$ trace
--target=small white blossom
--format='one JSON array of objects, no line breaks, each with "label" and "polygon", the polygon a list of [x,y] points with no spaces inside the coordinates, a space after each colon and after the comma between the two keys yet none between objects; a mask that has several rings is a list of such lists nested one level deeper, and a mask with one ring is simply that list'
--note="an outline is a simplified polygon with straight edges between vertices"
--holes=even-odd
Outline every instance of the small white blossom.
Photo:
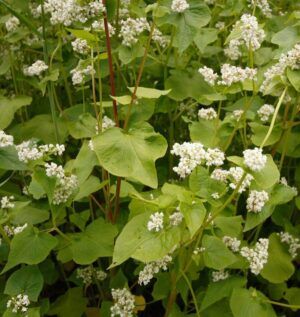
[{"label": "small white blossom", "polygon": [[213,179],[217,180],[221,182],[225,183],[227,182],[227,178],[229,175],[229,171],[218,168],[216,168],[212,173],[210,177]]},{"label": "small white blossom", "polygon": [[91,284],[93,279],[93,267],[91,266],[87,266],[89,267],[82,268],[78,268],[76,271],[76,275],[78,279],[82,279],[84,284],[87,285]]},{"label": "small white blossom", "polygon": [[225,235],[222,239],[222,240],[227,247],[231,249],[231,251],[236,252],[238,252],[240,248],[241,242],[241,241],[234,237],[226,236]]},{"label": "small white blossom", "polygon": [[215,83],[218,77],[218,74],[214,73],[213,69],[209,68],[205,66],[201,68],[199,68],[199,72],[203,77],[206,82],[212,86],[216,84]]},{"label": "small white blossom", "polygon": [[33,76],[39,76],[48,69],[48,65],[46,65],[44,61],[38,60],[37,61],[32,64],[32,65],[28,67],[24,67],[24,71],[23,69],[25,75],[28,76],[32,77]]},{"label": "small white blossom", "polygon": [[296,238],[287,232],[280,232],[278,234],[280,238],[281,242],[285,243],[289,245],[289,252],[291,255],[293,259],[297,257],[298,251],[298,249],[300,249],[300,242],[299,238]]},{"label": "small white blossom", "polygon": [[[229,170],[229,175],[231,176],[232,180],[233,181],[229,184],[230,188],[235,189],[237,185],[240,181],[243,176],[244,172],[244,170],[240,167],[231,167]],[[238,191],[240,193],[244,192],[251,184],[252,180],[254,179],[252,175],[251,174],[247,174],[239,188]]]},{"label": "small white blossom", "polygon": [[217,82],[220,85],[230,86],[232,84],[245,81],[246,79],[255,80],[256,80],[257,70],[258,69],[254,69],[247,67],[244,69],[240,67],[229,65],[231,64],[223,64],[221,68],[221,80]]},{"label": "small white blossom", "polygon": [[114,305],[111,308],[111,317],[119,316],[122,317],[132,317],[133,315],[133,311],[135,307],[135,298],[130,292],[130,291],[125,288],[121,289],[112,289],[111,293],[114,301]]},{"label": "small white blossom", "polygon": [[242,55],[241,50],[240,52],[240,47],[242,43],[241,42],[239,39],[233,39],[229,42],[229,46],[228,47],[224,49],[224,53],[229,59],[234,60],[238,60]]},{"label": "small white blossom", "polygon": [[9,18],[5,23],[6,30],[9,32],[13,32],[16,31],[16,30],[20,24],[20,22],[18,18],[14,16],[13,16]]},{"label": "small white blossom", "polygon": [[0,203],[1,207],[1,209],[10,209],[15,207],[15,205],[13,201],[14,201],[14,196],[3,196],[1,199]]},{"label": "small white blossom", "polygon": [[79,53],[84,55],[89,53],[90,48],[86,40],[78,38],[71,43],[71,44],[74,51],[75,52]]},{"label": "small white blossom", "polygon": [[104,116],[102,122],[102,131],[104,131],[108,129],[116,126],[115,122],[108,117],[106,116]]},{"label": "small white blossom", "polygon": [[249,212],[252,212],[257,213],[261,212],[265,204],[269,199],[269,196],[267,192],[265,191],[261,191],[251,190],[249,196],[247,199],[247,205],[246,207]]},{"label": "small white blossom", "polygon": [[223,152],[217,148],[211,149],[212,148],[208,148],[205,155],[206,163],[207,166],[220,166],[224,164],[225,156],[224,152]]},{"label": "small white blossom", "polygon": [[3,227],[5,228],[3,228],[6,233],[8,237],[13,237],[15,235],[20,233],[28,227],[28,224],[26,223],[22,226],[9,226],[7,225]]},{"label": "small white blossom", "polygon": [[211,197],[216,200],[218,200],[220,198],[220,194],[216,192],[215,192],[211,194]]},{"label": "small white blossom", "polygon": [[161,212],[156,212],[150,216],[150,219],[147,224],[147,227],[149,231],[153,231],[158,232],[163,229],[164,214]]},{"label": "small white blossom", "polygon": [[205,251],[205,247],[198,247],[194,249],[193,254],[197,255]]},{"label": "small white blossom", "polygon": [[122,38],[122,44],[126,46],[130,47],[137,43],[138,41],[138,36],[145,31],[150,29],[149,24],[146,19],[147,18],[139,18],[135,19],[131,18],[129,18],[125,20],[121,20],[120,25],[121,23],[121,28],[120,30],[119,37]]},{"label": "small white blossom", "polygon": [[288,186],[288,183],[286,178],[285,177],[281,177],[279,183],[285,186]]},{"label": "small white blossom", "polygon": [[7,308],[9,308],[11,309],[13,313],[26,313],[30,304],[29,298],[28,295],[24,294],[20,294],[12,298],[7,302]]},{"label": "small white blossom", "polygon": [[89,140],[88,145],[89,149],[92,151],[94,151],[94,145],[92,140]]},{"label": "small white blossom", "polygon": [[238,109],[236,110],[234,110],[232,114],[234,119],[237,121],[239,121],[243,115],[244,114],[244,110]]},{"label": "small white blossom", "polygon": [[257,112],[258,115],[261,121],[265,122],[269,120],[270,116],[274,113],[275,110],[273,106],[268,104],[264,104]]},{"label": "small white blossom", "polygon": [[217,118],[217,114],[215,110],[214,109],[210,107],[211,108],[201,108],[198,113],[199,118],[201,119],[208,120],[212,120]]},{"label": "small white blossom", "polygon": [[262,153],[262,149],[255,147],[257,148],[252,149],[248,149],[244,151],[243,150],[244,161],[245,165],[251,170],[254,171],[260,171],[265,167],[267,160],[267,156]]},{"label": "small white blossom", "polygon": [[244,247],[242,247],[240,254],[248,260],[250,264],[250,269],[253,274],[258,275],[261,271],[268,260],[268,254],[269,240],[267,239],[260,238],[258,242],[255,244],[254,248]]},{"label": "small white blossom", "polygon": [[3,148],[9,146],[13,146],[14,142],[14,140],[13,136],[7,134],[2,130],[0,130],[0,148]]},{"label": "small white blossom", "polygon": [[220,271],[213,271],[212,274],[212,278],[213,282],[216,282],[227,279],[229,276],[229,272],[222,270],[218,270]]},{"label": "small white blossom", "polygon": [[161,31],[157,29],[154,29],[153,36],[152,34],[152,39],[153,41],[158,43],[162,48],[166,48],[169,45],[170,41],[167,37],[163,35]]},{"label": "small white blossom", "polygon": [[99,269],[96,269],[95,272],[95,276],[97,280],[102,281],[106,279],[107,277],[107,272],[106,274],[103,270]]},{"label": "small white blossom", "polygon": [[95,71],[91,65],[84,67],[79,63],[79,64],[76,68],[71,70],[70,72],[72,76],[72,82],[74,86],[77,85],[81,85],[83,82],[86,76],[90,75],[95,74]]},{"label": "small white blossom", "polygon": [[171,225],[173,226],[177,226],[180,225],[183,220],[184,216],[183,215],[180,211],[178,211],[169,216],[169,220]]},{"label": "small white blossom", "polygon": [[220,30],[224,29],[225,27],[225,22],[221,21],[219,21],[215,24],[215,28],[219,29]]},{"label": "small white blossom", "polygon": [[190,7],[189,3],[185,0],[173,0],[171,5],[171,9],[172,11],[177,13],[181,13],[188,9]]},{"label": "small white blossom", "polygon": [[271,17],[272,15],[272,11],[269,4],[267,0],[248,0],[249,3],[250,1],[250,5],[249,5],[251,8],[258,7],[266,17]]}]

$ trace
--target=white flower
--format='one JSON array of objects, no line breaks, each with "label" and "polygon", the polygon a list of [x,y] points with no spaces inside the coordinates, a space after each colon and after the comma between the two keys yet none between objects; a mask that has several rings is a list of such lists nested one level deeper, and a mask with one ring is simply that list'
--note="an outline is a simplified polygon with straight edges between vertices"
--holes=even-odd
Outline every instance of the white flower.
[{"label": "white flower", "polygon": [[205,155],[206,163],[207,166],[220,166],[224,164],[225,156],[224,152],[223,152],[217,148],[211,149],[212,148],[208,148]]},{"label": "white flower", "polygon": [[205,247],[198,247],[194,249],[193,254],[198,255],[200,253],[204,252],[205,251]]},{"label": "white flower", "polygon": [[8,146],[12,146],[14,144],[14,140],[13,136],[7,134],[2,130],[0,130],[0,148],[3,148]]},{"label": "white flower", "polygon": [[89,140],[88,145],[89,149],[92,151],[94,151],[94,145],[92,140]]},{"label": "white flower", "polygon": [[104,116],[102,120],[102,131],[104,131],[108,129],[116,126],[115,122],[108,117],[106,116]]},{"label": "white flower", "polygon": [[[93,22],[91,26],[93,30],[99,32],[103,32],[105,31],[104,20],[97,20]],[[110,36],[112,36],[116,33],[116,29],[109,23],[108,24],[108,28]]]},{"label": "white flower", "polygon": [[[244,170],[240,167],[231,167],[229,170],[229,175],[231,176],[232,180],[232,182],[228,185],[233,189],[235,189],[237,185],[240,181],[243,176],[244,172]],[[241,193],[245,191],[251,184],[252,180],[254,179],[252,175],[251,174],[247,174],[245,178],[239,188],[238,192]]]},{"label": "white flower", "polygon": [[215,192],[211,194],[211,197],[216,200],[220,198],[220,194],[216,192]]},{"label": "white flower", "polygon": [[212,173],[210,177],[213,179],[217,180],[221,182],[225,183],[227,182],[227,178],[229,175],[229,171],[218,168],[216,168]]},{"label": "white flower", "polygon": [[111,317],[119,316],[122,317],[132,317],[133,315],[133,311],[135,307],[135,297],[125,288],[121,289],[112,289],[111,293],[114,301],[114,305],[111,308]]},{"label": "white flower", "polygon": [[77,38],[71,44],[74,51],[81,54],[88,54],[90,47],[88,45],[87,41],[83,39]]},{"label": "white flower", "polygon": [[250,1],[250,5],[249,5],[251,8],[258,7],[266,17],[271,17],[272,15],[272,11],[267,0],[248,0],[249,3]]},{"label": "white flower", "polygon": [[224,29],[225,27],[225,22],[221,21],[219,21],[215,24],[215,28],[219,29],[220,30]]},{"label": "white flower", "polygon": [[173,226],[177,226],[180,225],[184,217],[182,213],[179,211],[176,212],[169,216],[169,220],[171,225]]},{"label": "white flower", "polygon": [[16,30],[20,24],[20,22],[18,18],[14,16],[12,17],[10,17],[5,23],[6,30],[9,32],[12,32]]},{"label": "white flower", "polygon": [[289,245],[289,252],[291,255],[293,259],[297,257],[298,251],[298,249],[300,249],[300,242],[299,238],[296,238],[287,232],[280,232],[278,234],[280,238],[281,242],[285,243]]},{"label": "white flower", "polygon": [[242,67],[233,66],[229,64],[223,64],[221,68],[221,79],[223,80],[218,81],[219,86],[220,85],[224,85],[229,86],[235,83],[242,82],[248,79],[252,80],[256,80],[257,69],[254,69],[246,67],[245,69],[241,68]]},{"label": "white flower", "polygon": [[229,58],[232,60],[238,60],[242,55],[241,51],[240,50],[241,41],[238,39],[233,39],[229,42],[229,46],[228,47],[224,49],[224,54]]},{"label": "white flower", "polygon": [[6,233],[8,237],[13,237],[15,235],[20,233],[27,228],[28,224],[26,223],[22,226],[7,226],[7,225],[3,228]]},{"label": "white flower", "polygon": [[261,121],[265,122],[269,120],[269,117],[273,114],[275,110],[273,106],[268,104],[264,104],[257,112],[258,115]]},{"label": "white flower", "polygon": [[239,121],[244,113],[244,110],[238,109],[236,110],[234,110],[232,114],[234,119],[237,121]]},{"label": "white flower", "polygon": [[218,74],[214,73],[213,69],[209,68],[205,66],[198,70],[200,74],[204,77],[204,80],[212,86],[216,84],[215,83],[218,77]]},{"label": "white flower", "polygon": [[100,15],[100,14],[105,12],[105,8],[101,0],[97,0],[97,1],[90,2],[88,5],[89,11],[89,16],[94,17],[96,17]]},{"label": "white flower", "polygon": [[218,270],[220,271],[213,271],[212,274],[212,278],[213,282],[216,282],[227,279],[229,277],[229,273],[228,272],[223,270]]},{"label": "white flower", "polygon": [[138,36],[143,32],[150,29],[149,24],[146,19],[147,18],[139,18],[135,19],[131,18],[129,18],[125,20],[121,20],[121,27],[119,35],[120,38],[122,38],[122,44],[129,47],[133,46],[134,44],[138,42]]},{"label": "white flower", "polygon": [[103,270],[99,269],[96,269],[95,272],[95,276],[97,280],[102,281],[106,279],[107,277],[107,272],[106,274]]},{"label": "white flower", "polygon": [[86,76],[90,75],[95,74],[95,71],[91,65],[89,65],[85,67],[84,68],[80,62],[79,65],[74,69],[70,71],[70,72],[72,76],[72,81],[73,85],[81,85],[83,82]]},{"label": "white flower", "polygon": [[92,283],[93,277],[93,267],[91,266],[87,266],[89,267],[82,268],[78,268],[76,272],[76,274],[77,278],[82,279],[84,284],[88,285]]},{"label": "white flower", "polygon": [[161,31],[157,29],[154,29],[153,35],[152,36],[152,40],[158,43],[162,48],[166,48],[169,45],[170,41],[167,37],[163,35]]},{"label": "white flower", "polygon": [[250,264],[250,269],[253,274],[258,275],[261,271],[268,260],[268,254],[269,240],[267,239],[260,238],[258,242],[256,243],[254,248],[244,247],[242,247],[240,254],[248,260]]},{"label": "white flower", "polygon": [[24,71],[23,69],[25,75],[28,76],[32,77],[33,76],[39,76],[48,69],[48,65],[46,65],[44,61],[38,60],[37,61],[32,64],[32,65],[28,67],[24,67]]},{"label": "white flower", "polygon": [[265,191],[261,191],[251,190],[249,196],[247,199],[247,205],[246,207],[249,212],[252,212],[257,213],[261,212],[265,204],[269,199],[269,196],[267,192]]},{"label": "white flower", "polygon": [[265,167],[267,160],[267,156],[262,154],[262,149],[255,147],[257,148],[252,149],[248,149],[244,151],[243,150],[244,162],[245,164],[250,170],[255,171],[260,171]]},{"label": "white flower", "polygon": [[172,257],[170,255],[166,255],[166,256],[159,260],[146,264],[142,271],[139,272],[138,283],[141,285],[145,285],[149,284],[149,283],[156,273],[157,274],[161,269],[166,272],[167,268],[167,265],[172,261]]},{"label": "white flower", "polygon": [[279,183],[285,186],[288,186],[288,183],[286,178],[285,177],[281,177]]},{"label": "white flower", "polygon": [[164,215],[162,212],[156,212],[150,216],[150,219],[147,224],[147,227],[149,231],[153,231],[158,232],[163,229],[163,225]]},{"label": "white flower", "polygon": [[20,294],[12,298],[7,302],[7,308],[9,308],[11,309],[13,313],[26,313],[30,304],[29,298],[28,295],[24,294]]},{"label": "white flower", "polygon": [[212,120],[216,118],[217,118],[217,114],[215,110],[214,109],[210,107],[211,108],[201,108],[198,113],[199,118],[206,120]]},{"label": "white flower", "polygon": [[238,252],[240,247],[241,241],[234,237],[226,236],[224,236],[222,240],[226,246],[230,248],[233,252]]},{"label": "white flower", "polygon": [[1,209],[10,209],[15,207],[15,205],[13,201],[14,200],[14,196],[5,196],[1,198],[0,205],[1,205]]},{"label": "white flower", "polygon": [[173,0],[171,6],[171,10],[174,12],[181,13],[185,11],[185,10],[189,8],[189,3],[185,0]]}]

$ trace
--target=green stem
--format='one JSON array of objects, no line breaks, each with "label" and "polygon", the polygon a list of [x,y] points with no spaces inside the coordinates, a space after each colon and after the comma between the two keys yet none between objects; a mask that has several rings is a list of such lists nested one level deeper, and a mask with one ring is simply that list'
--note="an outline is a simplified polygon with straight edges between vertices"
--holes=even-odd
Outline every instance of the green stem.
[{"label": "green stem", "polygon": [[291,305],[287,304],[274,301],[270,300],[267,300],[265,301],[273,305],[284,307],[294,309],[300,309],[300,305]]}]

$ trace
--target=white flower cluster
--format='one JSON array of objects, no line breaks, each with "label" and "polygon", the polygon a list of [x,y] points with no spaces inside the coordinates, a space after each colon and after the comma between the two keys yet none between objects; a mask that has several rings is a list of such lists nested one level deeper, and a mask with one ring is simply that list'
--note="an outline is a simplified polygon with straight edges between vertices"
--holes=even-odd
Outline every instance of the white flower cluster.
[{"label": "white flower cluster", "polygon": [[218,181],[226,183],[227,181],[227,177],[229,176],[229,172],[226,170],[220,168],[216,168],[212,173],[210,177],[213,179],[217,180]]},{"label": "white flower cluster", "polygon": [[218,74],[216,73],[214,73],[213,69],[210,68],[206,66],[199,68],[198,72],[204,77],[204,80],[212,86],[216,84],[215,83],[218,77]]},{"label": "white flower cluster", "polygon": [[2,209],[10,209],[15,207],[15,205],[13,201],[14,201],[14,196],[12,195],[10,196],[4,196],[2,197],[0,202],[1,208]]},{"label": "white flower cluster", "polygon": [[240,20],[236,22],[233,28],[233,32],[238,33],[241,35],[237,38],[232,39],[229,43],[229,48],[225,52],[226,55],[233,60],[237,60],[241,55],[239,49],[244,43],[248,49],[252,49],[254,51],[260,48],[262,42],[265,36],[265,32],[260,28],[256,17],[249,14],[243,14]]},{"label": "white flower cluster", "polygon": [[189,8],[190,5],[189,4],[186,0],[173,0],[171,5],[171,9],[173,12],[180,13],[184,12],[185,10]]},{"label": "white flower cluster", "polygon": [[25,75],[30,77],[35,76],[39,76],[48,69],[48,65],[46,65],[44,61],[38,60],[35,62],[30,66],[25,66],[23,70],[24,74]]},{"label": "white flower cluster", "polygon": [[234,237],[226,236],[225,235],[222,239],[223,243],[234,252],[239,252],[240,247],[241,243],[241,241]]},{"label": "white flower cluster", "polygon": [[193,254],[197,255],[205,251],[205,247],[197,247],[193,250]]},{"label": "white flower cluster", "polygon": [[111,317],[119,316],[122,317],[132,317],[133,315],[133,311],[135,307],[135,299],[134,295],[131,294],[130,291],[125,288],[121,289],[112,289],[112,295],[114,302],[114,304],[111,308]]},{"label": "white flower cluster", "polygon": [[65,146],[63,145],[57,144],[37,145],[36,142],[29,140],[30,141],[25,141],[20,144],[16,146],[16,148],[18,155],[19,160],[23,162],[27,163],[31,161],[37,160],[41,158],[45,155],[50,155],[61,156],[65,150]]},{"label": "white flower cluster", "polygon": [[89,267],[82,268],[78,268],[76,272],[76,277],[82,279],[84,284],[87,285],[91,284],[93,280],[93,278],[94,276],[97,280],[102,281],[107,277],[107,274],[103,271],[99,269],[96,269],[92,266],[87,266]]},{"label": "white flower cluster", "polygon": [[286,53],[281,55],[279,61],[274,65],[267,70],[264,74],[265,79],[264,80],[260,88],[260,91],[264,93],[266,90],[268,86],[274,77],[283,75],[287,67],[289,67],[292,69],[299,69],[300,67],[300,44],[296,44],[294,48]]},{"label": "white flower cluster", "polygon": [[268,121],[270,116],[274,113],[275,110],[273,106],[268,104],[264,104],[264,105],[260,107],[260,108],[257,112],[257,113],[259,117],[262,122],[266,122]]},{"label": "white flower cluster", "polygon": [[138,37],[141,33],[150,29],[149,24],[146,19],[147,18],[139,18],[135,19],[131,18],[129,18],[125,20],[121,20],[121,27],[119,37],[122,38],[122,44],[128,47],[130,47],[134,45],[134,44],[138,42]]},{"label": "white flower cluster", "polygon": [[70,196],[74,193],[78,186],[78,180],[76,176],[74,175],[66,176],[63,167],[58,165],[57,164],[52,162],[53,163],[46,163],[45,165],[46,171],[46,175],[49,177],[55,177],[57,180],[56,186],[54,191],[53,200],[53,204],[56,205],[67,202]]},{"label": "white flower cluster", "polygon": [[254,69],[247,67],[244,69],[240,67],[229,65],[231,64],[223,64],[221,70],[221,80],[217,82],[219,83],[217,84],[222,85],[229,86],[235,83],[242,82],[248,79],[252,80],[256,80],[257,69]]},{"label": "white flower cluster", "polygon": [[220,30],[224,29],[225,27],[225,22],[221,21],[219,21],[215,24],[215,28],[219,29]]},{"label": "white flower cluster", "polygon": [[162,48],[166,48],[169,45],[170,41],[168,38],[169,37],[164,36],[160,30],[158,29],[154,29],[153,36],[152,34],[152,39],[153,41],[158,43]]},{"label": "white flower cluster", "polygon": [[249,212],[252,212],[257,213],[261,212],[266,203],[269,199],[269,196],[267,192],[265,191],[261,191],[251,190],[248,198],[247,199],[247,203],[246,207]]},{"label": "white flower cluster", "polygon": [[213,282],[217,282],[222,280],[226,280],[229,276],[229,272],[228,271],[220,270],[218,271],[213,271],[211,275],[212,275],[212,280]]},{"label": "white flower cluster", "polygon": [[257,148],[252,149],[248,149],[244,151],[243,150],[244,161],[245,165],[251,170],[257,172],[257,171],[261,171],[265,166],[267,161],[267,156],[262,153],[262,149],[255,147]]},{"label": "white flower cluster", "polygon": [[180,211],[176,211],[176,212],[170,215],[169,217],[170,225],[173,226],[177,226],[181,224],[183,220],[184,216],[183,215]]},{"label": "white flower cluster", "polygon": [[266,17],[271,17],[272,15],[272,11],[269,4],[267,0],[248,0],[250,3],[250,5],[249,5],[251,8],[258,7]]},{"label": "white flower cluster", "polygon": [[207,108],[201,108],[198,112],[198,117],[201,119],[208,120],[212,120],[216,119],[218,115],[217,114],[215,110],[211,107]]},{"label": "white flower cluster", "polygon": [[17,29],[20,24],[20,22],[18,18],[14,16],[13,16],[9,18],[5,23],[6,30],[9,32],[13,32]]},{"label": "white flower cluster", "polygon": [[185,142],[182,144],[175,143],[172,150],[171,149],[171,154],[181,157],[178,166],[173,168],[173,169],[179,176],[183,178],[190,174],[197,166],[205,162],[207,166],[213,166],[211,165],[219,166],[223,165],[225,158],[225,154],[220,150],[216,148],[214,149],[209,149],[206,151],[201,143],[195,143]]},{"label": "white flower cluster", "polygon": [[248,260],[250,264],[250,269],[253,274],[258,275],[261,271],[268,260],[268,253],[269,241],[268,239],[260,238],[258,242],[255,244],[254,248],[244,247],[242,247],[240,254]]},{"label": "white flower cluster", "polygon": [[166,271],[168,269],[167,265],[172,261],[172,257],[169,255],[167,255],[160,260],[159,260],[146,264],[142,271],[139,272],[138,283],[141,285],[145,285],[149,284],[151,280],[154,276],[155,274],[159,273],[160,270]]},{"label": "white flower cluster", "polygon": [[15,235],[20,233],[27,228],[28,224],[26,223],[22,226],[16,226],[18,227],[13,226],[9,226],[7,225],[3,227],[5,228],[3,228],[8,237],[13,237]]},{"label": "white flower cluster", "polygon": [[127,18],[129,15],[129,7],[131,0],[121,0],[120,3],[119,14],[122,19]]},{"label": "white flower cluster", "polygon": [[[108,129],[116,126],[115,122],[113,120],[106,116],[105,115],[102,119],[102,132],[103,132]],[[98,125],[96,125],[95,130],[96,130],[96,134],[99,134],[99,130]]]},{"label": "white flower cluster", "polygon": [[[229,174],[232,178],[232,182],[229,184],[230,188],[235,189],[238,184],[243,176],[244,174],[244,170],[240,167],[231,167],[229,170]],[[246,174],[246,176],[242,182],[238,190],[239,193],[241,193],[245,191],[251,184],[251,183],[254,178],[251,174]]]},{"label": "white flower cluster", "polygon": [[280,238],[281,242],[285,243],[289,245],[289,252],[291,255],[293,259],[297,257],[298,251],[298,249],[300,249],[300,242],[299,238],[296,238],[289,233],[287,232],[280,232],[278,234]]},{"label": "white flower cluster", "polygon": [[232,114],[233,118],[237,121],[239,121],[243,115],[244,114],[244,110],[238,109],[236,110],[234,110]]},{"label": "white flower cluster", "polygon": [[90,2],[85,9],[86,9],[87,13],[89,17],[96,17],[100,15],[100,14],[105,12],[106,10],[102,2],[102,0],[96,0],[91,2]]},{"label": "white flower cluster", "polygon": [[150,219],[147,224],[147,228],[149,231],[153,231],[158,232],[163,229],[164,214],[161,212],[156,212],[150,216]]},{"label": "white flower cluster", "polygon": [[12,146],[14,142],[14,140],[13,136],[7,134],[2,130],[0,130],[0,148],[3,148],[8,146]]},{"label": "white flower cluster", "polygon": [[11,309],[13,313],[26,313],[30,304],[30,303],[28,295],[24,294],[20,294],[15,297],[11,297],[11,298],[7,303],[7,308],[9,308]]},{"label": "white flower cluster", "polygon": [[71,44],[74,51],[80,54],[88,54],[90,47],[88,45],[87,41],[83,39],[77,38]]},{"label": "white flower cluster", "polygon": [[74,86],[77,85],[81,85],[83,82],[86,76],[90,75],[95,74],[95,71],[91,65],[84,67],[79,63],[79,65],[74,69],[70,71],[70,72],[72,76],[72,82]]},{"label": "white flower cluster", "polygon": [[[100,20],[100,21],[97,20],[93,22],[91,26],[92,29],[97,32],[103,32],[105,31],[104,20]],[[116,33],[116,29],[108,22],[108,28],[110,36],[112,36]],[[90,30],[90,28],[87,29]]]}]

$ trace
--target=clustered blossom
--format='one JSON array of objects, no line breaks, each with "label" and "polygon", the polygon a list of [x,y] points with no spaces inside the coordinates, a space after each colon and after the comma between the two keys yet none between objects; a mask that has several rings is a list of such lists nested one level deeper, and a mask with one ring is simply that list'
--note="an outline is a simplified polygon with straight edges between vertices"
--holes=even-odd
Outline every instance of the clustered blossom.
[{"label": "clustered blossom", "polygon": [[258,275],[261,271],[268,260],[268,253],[269,241],[268,239],[260,238],[258,242],[255,244],[254,248],[244,247],[241,248],[241,250],[240,254],[248,260],[250,264],[250,269],[253,274]]},{"label": "clustered blossom", "polygon": [[222,240],[227,247],[231,249],[231,251],[236,252],[238,252],[240,248],[241,242],[241,241],[234,237],[226,236],[225,235],[222,239]]},{"label": "clustered blossom", "polygon": [[236,110],[234,110],[232,114],[234,119],[237,121],[239,121],[243,115],[244,114],[244,110],[238,109]]},{"label": "clustered blossom", "polygon": [[215,110],[211,107],[209,108],[201,108],[198,112],[198,117],[201,119],[208,120],[212,120],[216,118],[217,118],[217,114]]},{"label": "clustered blossom", "polygon": [[223,152],[217,148],[208,148],[206,152],[205,158],[207,167],[208,166],[220,166],[224,164],[225,156],[224,152]]},{"label": "clustered blossom", "polygon": [[156,212],[150,216],[150,219],[147,224],[147,228],[149,231],[153,231],[158,232],[163,229],[164,214],[161,212]]},{"label": "clustered blossom", "polygon": [[112,297],[114,301],[114,305],[111,308],[111,317],[119,316],[122,317],[132,317],[133,315],[133,311],[135,307],[135,299],[134,295],[131,294],[130,291],[125,288],[121,289],[112,289],[111,294],[112,292]]},{"label": "clustered blossom", "polygon": [[164,36],[160,30],[156,29],[155,28],[153,32],[152,39],[153,41],[158,43],[162,48],[166,48],[169,45],[170,41],[168,38],[169,37]]},{"label": "clustered blossom", "polygon": [[220,194],[217,192],[215,192],[211,194],[211,197],[216,200],[220,198]]},{"label": "clustered blossom", "polygon": [[205,66],[198,69],[199,72],[203,77],[206,82],[212,86],[216,84],[215,83],[218,77],[218,74],[216,73],[214,73],[213,69]]},{"label": "clustered blossom", "polygon": [[107,276],[107,274],[103,271],[99,269],[96,269],[92,266],[87,266],[89,267],[82,268],[78,268],[76,272],[76,277],[82,279],[84,284],[87,285],[91,284],[93,280],[93,277],[96,277],[97,280],[103,281]]},{"label": "clustered blossom", "polygon": [[5,228],[3,228],[8,237],[13,237],[15,235],[20,233],[28,227],[28,224],[26,223],[22,226],[9,226],[7,225],[3,227]]},{"label": "clustered blossom", "polygon": [[294,70],[296,69],[296,70],[300,68],[300,44],[296,44],[293,49],[284,54],[281,55],[279,61],[274,65],[269,68],[264,74],[265,79],[264,80],[260,88],[261,92],[265,93],[268,87],[268,86],[273,79],[275,77],[284,75],[286,68],[290,68]]},{"label": "clustered blossom", "polygon": [[255,80],[256,80],[257,70],[258,69],[254,69],[247,67],[244,69],[240,67],[229,65],[231,64],[223,64],[221,70],[221,80],[217,82],[220,85],[230,86],[232,84],[245,81],[246,79]]},{"label": "clustered blossom", "polygon": [[229,43],[228,47],[224,49],[224,53],[229,59],[233,60],[237,60],[242,56],[242,52],[240,51],[240,47],[241,43],[239,39],[232,39]]},{"label": "clustered blossom", "polygon": [[184,11],[190,7],[189,3],[185,0],[173,0],[171,5],[171,9],[173,12],[180,13],[184,12]]},{"label": "clustered blossom", "polygon": [[39,76],[48,69],[48,65],[46,65],[44,61],[38,60],[35,62],[30,66],[24,67],[23,71],[25,75],[31,77],[35,76]]},{"label": "clustered blossom", "polygon": [[[231,167],[229,170],[229,174],[231,177],[232,181],[229,185],[230,188],[235,189],[238,184],[242,178],[245,172],[244,171],[241,167]],[[238,190],[239,194],[240,193],[244,192],[251,184],[252,180],[254,179],[252,175],[247,173]]]},{"label": "clustered blossom", "polygon": [[267,0],[248,0],[250,3],[250,5],[249,5],[251,8],[258,7],[266,17],[271,17],[272,15],[272,11],[269,4]]},{"label": "clustered blossom", "polygon": [[300,249],[300,242],[299,238],[296,238],[289,233],[287,232],[280,232],[278,234],[280,238],[281,242],[285,243],[289,245],[289,252],[293,259],[297,257],[298,251],[296,250]]},{"label": "clustered blossom", "polygon": [[0,148],[3,148],[8,146],[12,146],[14,144],[14,140],[13,136],[7,134],[2,130],[0,130]]},{"label": "clustered blossom", "polygon": [[78,187],[78,180],[76,176],[74,175],[66,176],[62,166],[56,165],[58,164],[51,162],[53,163],[46,163],[45,165],[46,171],[46,175],[49,177],[55,177],[57,180],[56,186],[54,191],[53,200],[53,204],[56,205],[67,202],[69,198],[75,191]]},{"label": "clustered blossom", "polygon": [[132,46],[138,42],[138,36],[145,31],[150,29],[149,24],[146,19],[147,18],[139,18],[135,19],[131,18],[127,18],[126,20],[121,20],[121,27],[119,37],[122,38],[122,44],[128,47]]},{"label": "clustered blossom", "polygon": [[89,65],[85,67],[80,63],[79,64],[76,68],[71,70],[70,72],[72,76],[72,82],[74,86],[77,85],[81,85],[83,82],[86,76],[95,74],[95,71],[91,65]]},{"label": "clustered blossom", "polygon": [[228,271],[220,270],[218,271],[213,271],[211,275],[212,275],[212,280],[213,282],[217,282],[222,280],[226,280],[229,276],[229,272]]},{"label": "clustered blossom", "polygon": [[226,183],[227,181],[227,177],[229,176],[229,172],[226,170],[224,170],[220,168],[216,168],[211,174],[211,178],[221,182]]},{"label": "clustered blossom", "polygon": [[172,261],[172,257],[169,255],[165,255],[162,259],[146,264],[142,271],[139,272],[138,283],[141,285],[145,285],[149,284],[151,280],[154,276],[155,274],[159,273],[160,270],[166,271],[168,269],[167,265]]},{"label": "clustered blossom", "polygon": [[13,313],[26,313],[30,304],[30,301],[28,295],[24,294],[20,294],[15,297],[11,297],[11,298],[7,303],[7,308],[9,308],[11,309]]},{"label": "clustered blossom", "polygon": [[183,220],[184,216],[183,215],[180,211],[178,211],[169,216],[169,220],[171,225],[173,226],[177,226],[180,225]]},{"label": "clustered blossom", "polygon": [[243,150],[244,161],[245,165],[251,170],[257,172],[257,171],[261,171],[265,166],[267,161],[267,156],[262,153],[262,149],[255,147],[257,148],[252,149],[248,149],[244,151]]},{"label": "clustered blossom", "polygon": [[[113,120],[106,116],[105,115],[102,119],[102,132],[106,131],[108,129],[116,126],[115,122]],[[99,134],[99,128],[97,124],[95,128],[96,130],[96,134]]]},{"label": "clustered blossom", "polygon": [[20,22],[18,18],[14,16],[12,17],[10,17],[5,23],[6,30],[9,32],[12,32],[16,30],[20,24]]},{"label": "clustered blossom", "polygon": [[193,254],[197,255],[205,251],[205,247],[197,247],[193,250]]},{"label": "clustered blossom", "polygon": [[87,41],[83,39],[78,38],[71,43],[71,44],[74,51],[81,54],[87,54],[89,51],[90,47],[88,45]]},{"label": "clustered blossom", "polygon": [[268,104],[264,104],[257,112],[257,113],[259,117],[262,122],[267,122],[272,114],[273,114],[275,110],[273,106]]},{"label": "clustered blossom", "polygon": [[15,207],[15,205],[13,201],[14,201],[14,196],[10,195],[12,196],[4,196],[2,197],[0,202],[1,208],[2,209],[10,209]]},{"label": "clustered blossom", "polygon": [[215,24],[215,28],[219,29],[220,30],[224,29],[225,27],[225,22],[221,21],[219,21]]},{"label": "clustered blossom", "polygon": [[247,199],[247,203],[246,207],[249,212],[252,212],[257,213],[261,212],[266,203],[269,199],[269,196],[267,192],[265,191],[261,191],[251,190],[248,198]]}]

